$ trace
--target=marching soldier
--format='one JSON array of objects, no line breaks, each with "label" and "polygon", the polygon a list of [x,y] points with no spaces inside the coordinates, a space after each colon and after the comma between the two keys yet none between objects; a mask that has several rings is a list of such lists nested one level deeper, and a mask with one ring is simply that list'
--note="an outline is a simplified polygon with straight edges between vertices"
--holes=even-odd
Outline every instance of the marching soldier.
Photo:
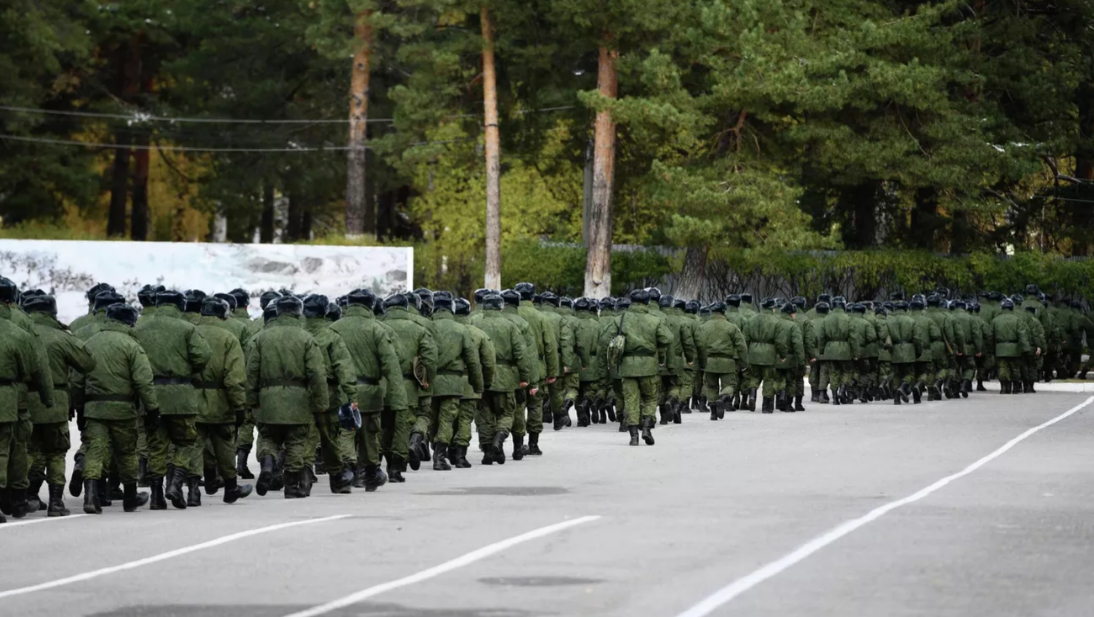
[{"label": "marching soldier", "polygon": [[761,303],[762,312],[758,313],[745,323],[744,335],[749,345],[748,353],[750,378],[750,389],[748,397],[748,409],[754,411],[760,385],[763,384],[763,394],[762,413],[774,413],[774,394],[781,390],[779,377],[776,373],[776,364],[786,359],[789,352],[787,336],[780,334],[779,319],[772,313],[776,303],[773,298],[767,298]]},{"label": "marching soldier", "polygon": [[[484,454],[482,465],[490,465],[495,462],[501,464],[505,462],[504,443],[513,428],[514,416],[517,409],[516,394],[529,386],[536,362],[529,354],[525,337],[518,325],[503,315],[504,300],[498,294],[486,294],[481,301],[482,311],[471,317],[471,323],[487,335],[494,348],[495,360],[494,376],[486,387],[475,423],[478,431],[479,448]],[[518,444],[513,452],[521,452]]]},{"label": "marching soldier", "polygon": [[[992,330],[995,343],[995,357],[997,362],[1001,387],[1000,394],[1013,394],[1022,392],[1022,368],[1023,358],[1033,352],[1026,323],[1015,311],[1015,303],[1010,298],[1004,298],[1000,303],[1001,312],[992,320]],[[1040,355],[1040,350],[1036,349],[1036,354]]]},{"label": "marching soldier", "polygon": [[438,348],[437,377],[434,383],[432,424],[437,427],[433,444],[433,469],[438,471],[451,470],[450,466],[444,459],[452,440],[453,428],[459,414],[460,400],[464,393],[466,382],[470,382],[472,389],[480,395],[483,390],[483,375],[477,352],[469,328],[455,321],[452,298],[438,295],[434,299],[434,319]]},{"label": "marching soldier", "polygon": [[626,423],[630,436],[630,445],[638,446],[639,429],[644,442],[652,447],[655,443],[652,433],[656,421],[656,409],[658,402],[658,386],[660,380],[658,358],[667,357],[672,347],[672,334],[662,320],[649,312],[650,294],[647,290],[640,289],[630,292],[631,307],[618,318],[617,334],[623,338],[623,348],[613,350],[614,340],[608,344],[608,360],[618,365],[618,373],[621,380],[626,412]]},{"label": "marching soldier", "polygon": [[710,408],[711,420],[723,419],[726,411],[734,411],[732,404],[741,379],[748,366],[747,361],[748,348],[743,334],[738,327],[726,319],[727,306],[721,302],[716,302],[709,307],[712,313],[711,318],[700,326],[696,335],[698,362],[703,375],[704,387],[704,395]]},{"label": "marching soldier", "polygon": [[[521,439],[526,429],[528,436],[528,453],[532,455],[543,455],[538,443],[543,426],[543,408],[547,393],[544,389],[555,382],[562,371],[558,354],[558,344],[540,313],[535,309],[532,301],[535,294],[535,286],[530,283],[518,283],[514,290],[519,296],[520,300],[516,315],[527,323],[535,346],[534,353],[539,360],[539,369],[537,373],[537,382],[530,385],[526,393],[527,419],[523,422],[515,420],[514,431],[514,444],[517,445],[518,433]],[[503,291],[503,299],[510,305],[510,300]],[[515,455],[514,459],[519,461],[521,457]],[[531,390],[536,390],[536,394],[532,394]]]},{"label": "marching soldier", "polygon": [[[476,393],[468,379],[460,402],[459,411],[453,434],[453,438],[449,445],[448,456],[451,465],[456,468],[469,468],[471,465],[465,456],[470,443],[473,419],[480,414],[479,409],[482,405],[483,392]],[[487,333],[470,322],[470,304],[466,299],[458,298],[454,302],[454,312],[457,323],[465,326],[470,332],[474,349],[482,368],[484,392],[489,388],[496,375],[496,350]]]},{"label": "marching soldier", "polygon": [[[402,482],[408,459],[416,471],[420,464],[420,451],[412,440],[411,430],[414,426],[420,400],[427,397],[436,373],[437,349],[432,331],[412,318],[409,310],[411,300],[419,301],[418,296],[411,294],[394,294],[384,301],[385,316],[383,322],[396,335],[392,338],[399,361],[405,395],[409,410],[396,410],[391,407],[390,401],[384,406],[386,416],[384,442],[385,454],[388,458],[388,470],[393,482]],[[423,378],[422,383],[417,380],[415,374],[416,365]],[[393,395],[390,383],[388,397]],[[419,433],[418,442],[423,437]]]}]

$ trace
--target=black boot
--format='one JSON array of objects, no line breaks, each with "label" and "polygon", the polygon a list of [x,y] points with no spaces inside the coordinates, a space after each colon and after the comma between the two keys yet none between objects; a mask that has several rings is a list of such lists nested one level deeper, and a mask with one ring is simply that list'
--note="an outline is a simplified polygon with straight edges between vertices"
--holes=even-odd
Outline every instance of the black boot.
[{"label": "black boot", "polygon": [[922,402],[923,384],[920,382],[915,384],[912,388],[913,404],[921,404]]},{"label": "black boot", "polygon": [[673,424],[682,424],[682,417],[683,409],[687,403],[685,402],[678,402],[672,406],[673,420]]},{"label": "black boot", "polygon": [[286,471],[284,474],[284,486],[283,493],[285,499],[302,499],[307,496],[302,487],[303,477],[303,471],[290,472]]},{"label": "black boot", "polygon": [[166,510],[167,506],[164,493],[164,478],[159,476],[149,475],[149,484],[151,492],[150,499],[150,510]]},{"label": "black boot", "polygon": [[1026,380],[1023,384],[1023,392],[1028,394],[1029,393],[1035,393],[1034,386],[1032,381]]},{"label": "black boot", "polygon": [[605,401],[603,408],[607,415],[609,422],[613,423],[617,421],[617,415],[615,406],[615,402],[616,402],[614,398],[610,398]]},{"label": "black boot", "polygon": [[69,492],[74,497],[80,497],[83,484],[83,472],[85,455],[81,453],[76,453],[74,460],[73,470],[69,485]]},{"label": "black boot", "polygon": [[56,517],[67,516],[71,513],[65,506],[63,495],[64,491],[64,484],[48,484],[49,499],[49,503],[47,511],[47,517]]},{"label": "black boot", "polygon": [[811,388],[811,395],[810,399],[812,403],[820,403],[820,390],[816,388]]},{"label": "black boot", "polygon": [[639,430],[638,426],[629,426],[628,429],[630,435],[630,439],[629,446],[639,446]]},{"label": "black boot", "polygon": [[970,379],[966,379],[961,382],[961,394],[963,398],[968,398],[969,394],[973,391],[972,381]]},{"label": "black boot", "polygon": [[255,489],[256,493],[260,496],[264,496],[268,491],[272,482],[275,463],[275,458],[271,455],[266,455],[260,459],[260,472]]},{"label": "black boot", "polygon": [[757,392],[757,388],[752,388],[748,390],[748,395],[746,405],[747,409],[751,412],[756,412]]},{"label": "black boot", "polygon": [[135,512],[138,508],[147,504],[149,500],[148,492],[138,492],[137,482],[130,482],[123,485],[123,496],[122,500],[124,512]]},{"label": "black boot", "polygon": [[761,410],[763,414],[770,414],[774,412],[774,398],[765,396],[762,400],[762,408]]},{"label": "black boot", "polygon": [[985,386],[984,385],[982,378],[977,377],[977,381],[976,390],[978,392],[986,392],[987,390]]},{"label": "black boot", "polygon": [[897,395],[893,397],[894,406],[895,405],[902,405],[902,396],[898,393]]},{"label": "black boot", "polygon": [[216,494],[224,485],[224,481],[220,476],[216,467],[208,467],[203,470],[205,479],[204,486],[205,493],[208,495]]},{"label": "black boot", "polygon": [[187,507],[201,507],[201,489],[198,476],[191,476],[187,478]]},{"label": "black boot", "polygon": [[237,477],[243,479],[255,479],[253,474],[249,469],[248,464],[249,450],[243,449],[237,449]]},{"label": "black boot", "polygon": [[895,394],[894,399],[901,399],[904,404],[910,402],[911,392],[911,387],[908,383],[903,383],[898,389]]},{"label": "black boot", "polygon": [[789,406],[789,402],[788,398],[784,393],[780,392],[775,397],[775,410],[782,412],[786,412],[790,411]]},{"label": "black boot", "polygon": [[11,489],[12,509],[12,517],[16,519],[24,518],[28,514],[29,508],[27,500],[27,491],[26,487],[21,489]]},{"label": "black boot", "polygon": [[742,408],[742,393],[738,389],[734,394],[730,401],[728,409],[725,411],[736,411]]},{"label": "black boot", "polygon": [[433,470],[438,471],[447,471],[452,469],[450,465],[445,460],[442,454],[443,451],[447,446],[438,442],[439,443],[434,443],[433,464]]},{"label": "black boot", "polygon": [[31,474],[29,480],[29,486],[27,490],[27,506],[28,512],[33,513],[46,508],[46,504],[41,501],[40,496],[40,490],[45,481],[45,475],[36,472]]},{"label": "black boot", "polygon": [[692,414],[692,402],[689,398],[685,400],[680,402],[678,406],[678,413],[687,414]]},{"label": "black boot", "polygon": [[365,472],[365,488],[366,492],[374,492],[379,488],[385,485],[388,481],[388,475],[378,466],[380,465],[366,465]]},{"label": "black boot", "polygon": [[803,396],[796,396],[794,399],[794,405],[793,410],[797,412],[801,412],[805,411],[803,404]]},{"label": "black boot", "polygon": [[530,433],[528,436],[528,455],[540,456],[543,454],[542,450],[538,447],[538,442],[540,434],[536,433]]},{"label": "black boot", "polygon": [[389,481],[393,483],[405,483],[405,478],[402,473],[406,467],[406,462],[400,456],[393,455],[389,460],[388,469],[388,473]]},{"label": "black boot", "polygon": [[349,464],[345,464],[339,472],[328,473],[330,488],[332,494],[351,494],[355,477],[355,473]]},{"label": "black boot", "polygon": [[642,426],[641,434],[642,438],[647,445],[653,446],[655,443],[652,433],[652,429],[655,422],[653,418],[646,418]]},{"label": "black boot", "polygon": [[109,497],[111,501],[119,501],[124,498],[124,494],[120,477],[120,472],[116,471],[109,473],[107,483],[109,490]]},{"label": "black boot", "polygon": [[83,509],[86,514],[101,514],[102,510],[98,500],[99,481],[89,479],[84,481],[83,491],[84,495],[84,500]]},{"label": "black boot", "polygon": [[[512,456],[513,460],[518,461],[522,460],[524,457],[524,435],[514,434],[513,437],[513,452]],[[504,452],[502,449],[501,454],[503,463],[504,457]],[[497,434],[495,434],[495,439],[497,438]],[[495,459],[497,458],[495,450]]]},{"label": "black boot", "polygon": [[484,466],[492,465],[494,461],[494,452],[492,444],[488,443],[479,447],[482,447],[483,457],[480,464]]},{"label": "black boot", "polygon": [[147,458],[141,457],[139,460],[139,464],[138,487],[147,487],[150,485],[148,461]]},{"label": "black boot", "polygon": [[409,465],[411,469],[416,471],[419,470],[422,457],[421,452],[421,448],[424,443],[422,434],[415,432],[410,434],[408,450],[409,448]]},{"label": "black boot", "polygon": [[106,479],[100,479],[98,489],[98,498],[100,507],[109,507],[113,505],[112,492],[110,488],[110,482]]},{"label": "black boot", "polygon": [[726,398],[724,395],[719,397],[714,401],[709,403],[710,417],[710,421],[717,421],[719,418],[722,405],[726,404]]},{"label": "black boot", "polygon": [[176,467],[170,470],[170,475],[167,479],[167,485],[165,491],[165,498],[177,509],[185,509],[187,506],[187,502],[183,493],[182,486],[186,483],[187,475],[184,469]]},{"label": "black boot", "polygon": [[[503,464],[503,460],[498,460],[498,453],[501,453],[501,457],[504,458],[504,444],[508,436],[508,432],[501,430],[497,430],[491,443],[491,450],[494,460]],[[514,436],[514,452],[513,456],[514,460],[519,460],[518,453],[522,445],[518,437]]]},{"label": "black boot", "polygon": [[313,470],[310,466],[306,466],[304,470],[301,471],[300,476],[300,490],[305,497],[310,497],[312,487],[317,478]]},{"label": "black boot", "polygon": [[[578,422],[578,427],[586,427],[590,426],[589,407],[590,404],[588,400],[583,398],[576,406],[576,411]],[[593,422],[595,422],[599,418],[594,418]]]},{"label": "black boot", "polygon": [[659,405],[658,408],[659,421],[657,422],[661,425],[667,425],[670,420],[670,415],[669,406],[667,402]]},{"label": "black boot", "polygon": [[252,488],[250,484],[239,485],[237,478],[232,478],[224,480],[224,491],[223,502],[227,504],[231,504],[250,495]]},{"label": "black boot", "polygon": [[831,400],[827,389],[823,389],[820,393],[820,404],[831,404]]},{"label": "black boot", "polygon": [[834,386],[832,386],[831,402],[835,406],[842,405],[841,397],[840,393],[841,389]]}]

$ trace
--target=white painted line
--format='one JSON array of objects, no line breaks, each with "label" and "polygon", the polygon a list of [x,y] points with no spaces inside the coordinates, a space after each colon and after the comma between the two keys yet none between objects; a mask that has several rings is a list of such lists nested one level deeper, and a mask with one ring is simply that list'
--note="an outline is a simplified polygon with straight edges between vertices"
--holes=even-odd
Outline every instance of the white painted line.
[{"label": "white painted line", "polygon": [[677,617],[704,617],[765,581],[779,574],[824,548],[856,530],[896,509],[923,499],[954,481],[968,475],[1007,452],[1016,445],[1034,434],[1071,416],[1094,402],[1093,396],[1081,404],[1038,426],[1029,429],[986,456],[973,463],[961,471],[946,477],[904,498],[879,507],[858,518],[850,520],[817,537],[790,553],[725,586],[692,607],[680,613]]},{"label": "white painted line", "polygon": [[40,523],[68,520],[88,516],[87,514],[71,514],[67,516],[57,517],[35,518],[31,520],[23,520],[9,521],[6,523],[0,525],[0,530],[22,526]]},{"label": "white painted line", "polygon": [[136,568],[166,560],[190,553],[218,546],[248,537],[299,526],[326,522],[346,518],[351,515],[345,514],[322,518],[290,522],[245,531],[225,536],[201,543],[130,562],[35,585],[0,592],[0,599],[41,591],[88,580],[102,576]]},{"label": "white painted line", "polygon": [[373,586],[330,602],[288,615],[287,617],[316,617],[357,603],[383,593],[430,579],[473,563],[522,543],[589,522],[599,520],[600,516],[587,516],[540,528],[478,549],[439,565],[399,579]]}]

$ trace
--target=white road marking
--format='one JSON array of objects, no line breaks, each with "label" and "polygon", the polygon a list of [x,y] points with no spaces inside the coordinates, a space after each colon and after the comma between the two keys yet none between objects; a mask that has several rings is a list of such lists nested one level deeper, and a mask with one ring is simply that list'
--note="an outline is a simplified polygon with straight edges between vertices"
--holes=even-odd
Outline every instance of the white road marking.
[{"label": "white road marking", "polygon": [[906,497],[879,507],[858,518],[850,520],[811,540],[792,552],[760,568],[720,589],[697,604],[680,613],[677,617],[704,617],[765,581],[779,574],[824,548],[856,530],[896,509],[923,499],[954,481],[968,475],[992,461],[1032,435],[1069,417],[1094,402],[1094,396],[1084,402],[1062,414],[1040,425],[1029,429],[986,456],[973,463],[961,471],[946,477]]},{"label": "white road marking", "polygon": [[288,615],[287,617],[316,617],[354,604],[383,593],[430,579],[468,565],[522,543],[589,522],[599,520],[600,516],[587,516],[540,528],[478,549],[439,565],[402,578],[373,586],[330,602]]},{"label": "white road marking", "polygon": [[0,530],[33,524],[48,522],[69,520],[86,516],[88,514],[71,514],[67,516],[59,517],[36,518],[31,520],[25,520],[23,521],[17,520],[13,522],[11,521],[0,525]]},{"label": "white road marking", "polygon": [[96,578],[102,576],[136,568],[166,560],[190,553],[218,546],[238,540],[262,534],[298,526],[320,523],[346,518],[351,515],[345,514],[328,517],[290,522],[244,531],[138,560],[35,585],[0,592],[0,599],[41,591]]}]

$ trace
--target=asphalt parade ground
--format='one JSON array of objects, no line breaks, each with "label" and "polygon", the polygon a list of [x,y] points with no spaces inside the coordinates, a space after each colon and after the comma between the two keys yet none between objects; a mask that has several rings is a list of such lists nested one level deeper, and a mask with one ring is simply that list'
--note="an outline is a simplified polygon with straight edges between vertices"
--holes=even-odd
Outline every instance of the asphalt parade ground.
[{"label": "asphalt parade ground", "polygon": [[322,475],[308,500],[284,500],[281,495],[252,496],[231,506],[204,494],[201,508],[124,514],[118,502],[99,516],[82,516],[81,499],[68,498],[71,517],[46,519],[42,513],[0,526],[0,614],[13,616],[252,617],[356,616],[387,617],[501,617],[597,615],[672,617],[713,615],[786,616],[1094,616],[1094,461],[1094,396],[1073,393],[1008,396],[981,393],[964,400],[905,405],[808,406],[803,414],[728,413],[720,423],[693,412],[681,424],[655,429],[656,447],[630,447],[614,425],[549,431],[540,439],[545,455],[491,466],[445,472],[411,471],[405,484],[333,497]]}]

